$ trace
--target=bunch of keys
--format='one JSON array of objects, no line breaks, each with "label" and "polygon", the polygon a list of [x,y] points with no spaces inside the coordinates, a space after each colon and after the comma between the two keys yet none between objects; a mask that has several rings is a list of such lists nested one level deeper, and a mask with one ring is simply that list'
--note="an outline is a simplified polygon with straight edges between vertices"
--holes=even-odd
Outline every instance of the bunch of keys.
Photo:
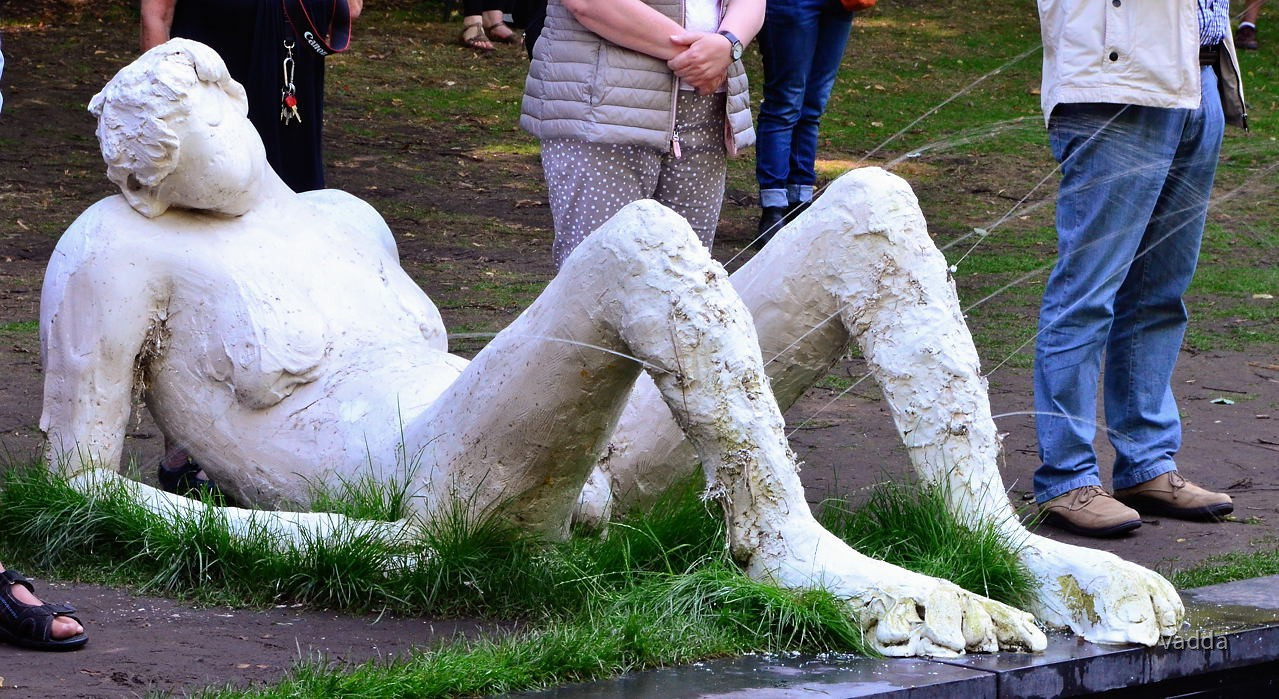
[{"label": "bunch of keys", "polygon": [[295,88],[293,80],[295,64],[292,51],[294,43],[291,39],[287,39],[283,43],[287,53],[286,57],[283,61],[283,85],[281,93],[281,105],[280,120],[285,125],[289,125],[291,121],[296,120],[299,125],[303,119],[298,110],[298,101],[295,94]]}]

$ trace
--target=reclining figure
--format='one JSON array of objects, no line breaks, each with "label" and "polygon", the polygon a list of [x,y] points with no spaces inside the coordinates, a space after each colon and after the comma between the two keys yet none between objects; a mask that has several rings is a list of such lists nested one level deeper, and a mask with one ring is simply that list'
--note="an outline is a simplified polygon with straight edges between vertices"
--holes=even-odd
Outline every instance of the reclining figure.
[{"label": "reclining figure", "polygon": [[[51,467],[66,468],[76,488],[119,482],[153,511],[176,516],[204,505],[117,476],[133,396],[141,394],[167,439],[184,446],[230,496],[258,510],[230,510],[231,523],[267,518],[279,537],[323,535],[341,516],[307,511],[314,483],[401,477],[406,460],[421,463],[411,484],[414,513],[426,518],[459,500],[552,536],[564,536],[586,482],[582,516],[605,516],[608,502],[633,507],[701,462],[710,496],[723,505],[732,553],[750,576],[790,588],[823,587],[849,601],[875,647],[890,655],[946,655],[1003,648],[1043,649],[1046,639],[1030,614],[860,554],[814,521],[783,430],[782,409],[825,372],[855,337],[881,385],[921,477],[948,485],[952,506],[973,521],[993,521],[1011,538],[1039,582],[1036,616],[1099,641],[1153,643],[1177,630],[1183,611],[1176,593],[1160,576],[1105,553],[1056,543],[1025,532],[1006,497],[996,466],[999,445],[977,359],[944,259],[930,240],[917,202],[905,181],[874,167],[851,172],[729,279],[681,218],[653,201],[631,204],[581,244],[537,300],[470,362],[447,353],[444,327],[436,308],[400,267],[391,233],[372,207],[338,190],[294,194],[268,167],[241,90],[211,49],[179,38],[155,48],[121,71],[91,103],[109,176],[122,192],[92,205],[65,233],[52,256],[43,291],[40,326],[46,379],[42,420]],[[396,536],[396,524],[365,523]]]}]

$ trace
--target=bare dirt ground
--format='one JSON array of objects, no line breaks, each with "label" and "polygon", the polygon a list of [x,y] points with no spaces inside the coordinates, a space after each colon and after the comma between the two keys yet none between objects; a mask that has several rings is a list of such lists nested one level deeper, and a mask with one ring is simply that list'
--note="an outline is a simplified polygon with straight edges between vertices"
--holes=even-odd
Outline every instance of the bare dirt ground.
[{"label": "bare dirt ground", "polygon": [[[97,155],[92,119],[83,111],[88,99],[133,53],[136,34],[125,3],[113,2],[97,13],[63,13],[68,4],[48,1],[25,4],[32,21],[5,34],[5,109],[0,118],[0,459],[25,463],[38,453],[41,381],[38,341],[34,332],[43,269],[59,233],[90,203],[112,193]],[[387,657],[485,627],[471,622],[358,617],[294,608],[259,610],[210,609],[77,582],[39,580],[46,599],[71,600],[80,607],[93,639],[85,650],[69,655],[38,654],[0,645],[0,697],[136,697],[152,689],[182,693],[211,684],[263,682],[278,678],[295,660],[320,655],[332,662],[354,662]],[[404,264],[433,296],[454,299],[444,310],[449,327],[497,324],[514,316],[517,306],[467,304],[467,286],[488,273],[544,280],[551,276],[549,212],[541,202],[528,199],[527,186],[536,187],[541,175],[534,155],[477,158],[450,146],[448,124],[425,136],[383,122],[372,135],[333,142],[328,155],[331,186],[357,193],[380,208],[399,237]],[[1183,353],[1175,383],[1187,427],[1180,467],[1190,478],[1235,496],[1237,520],[1216,525],[1152,520],[1128,538],[1094,543],[1051,531],[1052,536],[1111,550],[1132,560],[1166,570],[1184,567],[1217,553],[1279,543],[1279,356],[1268,352]],[[907,470],[899,441],[873,386],[865,382],[843,397],[830,389],[815,389],[787,414],[812,500],[852,493]],[[991,399],[1006,437],[1005,481],[1015,502],[1024,504],[1036,461],[1031,409],[1029,370],[1003,368],[991,375]],[[424,218],[480,208],[501,221],[503,236],[457,231],[418,236]],[[741,247],[753,225],[751,201],[744,193],[731,191],[715,256],[724,260]],[[147,420],[140,419],[130,434],[131,451],[145,464],[154,462],[160,437]],[[958,173],[944,173],[918,190],[925,209],[956,194],[945,189]],[[415,186],[399,175],[409,167],[458,184],[436,187]],[[361,118],[334,96],[330,119]],[[856,361],[839,370],[860,377]]]}]

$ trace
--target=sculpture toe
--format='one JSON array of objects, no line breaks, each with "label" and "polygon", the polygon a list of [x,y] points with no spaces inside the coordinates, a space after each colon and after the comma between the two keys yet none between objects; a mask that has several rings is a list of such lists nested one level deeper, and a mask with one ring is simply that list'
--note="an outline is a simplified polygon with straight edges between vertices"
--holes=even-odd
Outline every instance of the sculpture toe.
[{"label": "sculpture toe", "polygon": [[1136,643],[1150,646],[1177,632],[1184,616],[1184,607],[1175,589],[1160,574],[1107,553],[1047,540],[1032,539],[1023,549],[1023,560],[1039,583],[1034,612],[1049,625],[1069,628],[1087,640],[1098,643]]},{"label": "sculpture toe", "polygon": [[939,580],[934,588],[917,597],[901,597],[891,604],[869,604],[863,611],[863,623],[874,633],[867,634],[874,648],[885,655],[897,657],[913,656],[952,657],[969,652],[993,652],[1002,649],[1040,651],[1046,647],[1046,637],[1035,623],[1033,616],[1004,604],[967,592],[949,582]]}]

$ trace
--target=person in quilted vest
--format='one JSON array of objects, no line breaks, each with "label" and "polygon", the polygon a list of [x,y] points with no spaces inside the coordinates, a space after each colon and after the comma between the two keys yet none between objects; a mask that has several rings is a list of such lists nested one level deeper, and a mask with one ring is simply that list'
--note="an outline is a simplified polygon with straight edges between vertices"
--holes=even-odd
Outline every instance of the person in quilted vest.
[{"label": "person in quilted vest", "polygon": [[727,156],[754,143],[745,71],[740,60],[743,47],[753,39],[763,22],[764,0],[549,0],[545,28],[534,50],[523,103],[521,126],[542,140],[542,160],[555,227],[554,259],[558,268],[585,237],[629,202],[654,198],[686,218],[707,248],[712,244],[723,198]]}]

